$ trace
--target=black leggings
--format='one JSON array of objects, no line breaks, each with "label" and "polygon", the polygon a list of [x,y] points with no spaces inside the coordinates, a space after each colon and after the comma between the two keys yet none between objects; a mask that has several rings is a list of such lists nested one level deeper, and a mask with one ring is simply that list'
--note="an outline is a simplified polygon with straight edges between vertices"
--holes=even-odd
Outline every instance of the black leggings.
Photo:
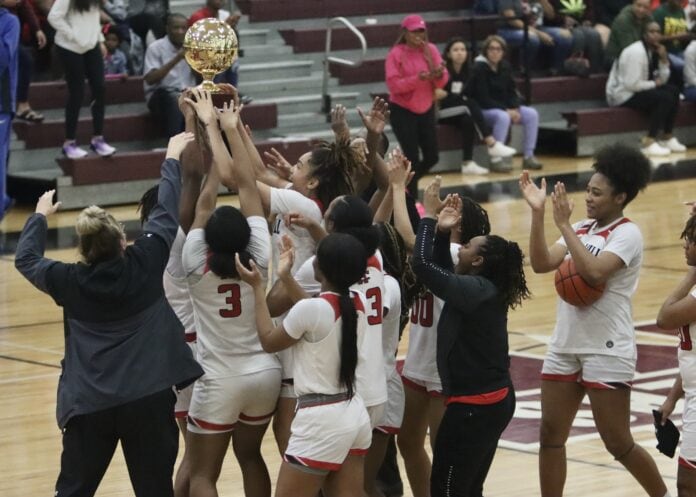
[{"label": "black leggings", "polygon": [[[418,180],[428,172],[439,160],[434,106],[422,114],[417,114],[397,105],[392,103],[390,107],[390,123],[404,154],[411,162],[415,175],[408,188],[413,196],[417,198],[418,188]],[[419,158],[422,151],[422,159]]]},{"label": "black leggings", "polygon": [[32,48],[20,43],[18,49],[18,68],[17,89],[16,102],[28,102],[29,88],[31,80],[33,74],[34,64],[32,52]]},{"label": "black leggings", "polygon": [[491,135],[491,130],[484,118],[479,105],[474,100],[469,99],[461,102],[469,110],[459,115],[440,119],[439,123],[458,127],[462,133],[462,145],[463,161],[470,161],[473,157],[473,149],[476,139],[481,140],[486,137]]},{"label": "black leggings", "polygon": [[679,107],[680,98],[678,88],[669,84],[665,84],[656,88],[635,93],[630,99],[622,104],[622,106],[632,108],[648,115],[649,123],[648,137],[657,138],[660,129],[666,134],[671,134],[673,129]]},{"label": "black leggings", "polygon": [[91,107],[93,131],[94,136],[103,135],[104,109],[104,96],[105,92],[104,79],[104,69],[103,60],[99,44],[82,55],[57,46],[58,53],[63,63],[68,92],[65,114],[65,137],[69,140],[75,140],[79,115],[84,95],[84,81],[86,77],[91,89],[92,100]]},{"label": "black leggings", "polygon": [[433,461],[431,477],[431,497],[481,497],[485,479],[492,463],[500,436],[512,418],[515,408],[515,393],[511,386],[506,398],[497,403],[488,405],[479,405],[455,403],[448,405],[439,428],[433,452]]}]

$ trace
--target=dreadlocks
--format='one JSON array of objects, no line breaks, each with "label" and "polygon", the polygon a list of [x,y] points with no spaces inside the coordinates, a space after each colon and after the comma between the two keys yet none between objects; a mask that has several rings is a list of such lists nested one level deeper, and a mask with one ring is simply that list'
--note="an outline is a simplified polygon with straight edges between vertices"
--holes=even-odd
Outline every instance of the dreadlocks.
[{"label": "dreadlocks", "polygon": [[478,275],[485,277],[491,281],[498,289],[505,304],[510,308],[514,308],[531,295],[527,286],[523,267],[524,255],[518,244],[504,239],[496,235],[488,235],[485,242],[481,247],[479,253],[483,257],[484,262]]},{"label": "dreadlocks", "polygon": [[462,206],[460,230],[461,236],[460,243],[464,244],[469,242],[473,237],[490,234],[491,229],[487,211],[479,204],[469,197],[461,196]]}]

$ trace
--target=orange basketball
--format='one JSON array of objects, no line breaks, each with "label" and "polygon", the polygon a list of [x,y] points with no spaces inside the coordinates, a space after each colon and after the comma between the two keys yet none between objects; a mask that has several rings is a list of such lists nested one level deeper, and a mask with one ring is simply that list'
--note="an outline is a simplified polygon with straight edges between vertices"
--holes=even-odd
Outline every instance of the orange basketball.
[{"label": "orange basketball", "polygon": [[578,274],[572,258],[566,258],[558,268],[555,274],[555,287],[558,294],[565,302],[578,307],[583,307],[591,305],[601,297],[605,288],[604,284],[597,286],[591,286]]}]

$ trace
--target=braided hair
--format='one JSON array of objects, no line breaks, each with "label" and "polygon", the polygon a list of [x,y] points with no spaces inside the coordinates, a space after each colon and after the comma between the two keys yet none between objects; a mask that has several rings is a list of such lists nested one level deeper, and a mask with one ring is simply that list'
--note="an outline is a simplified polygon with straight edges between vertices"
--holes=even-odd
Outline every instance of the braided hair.
[{"label": "braided hair", "polygon": [[319,182],[314,191],[315,196],[323,206],[328,206],[335,197],[352,194],[354,190],[353,178],[361,166],[361,162],[357,152],[347,142],[323,142],[318,143],[311,152],[309,161],[310,169],[310,176]]},{"label": "braided hair", "polygon": [[425,293],[426,289],[424,285],[418,281],[411,267],[409,255],[402,237],[394,227],[394,226],[388,223],[381,223],[377,225],[380,233],[380,250],[383,261],[383,265],[385,272],[397,280],[401,291],[401,328],[402,330],[409,318],[409,307],[413,301]]},{"label": "braided hair", "polygon": [[147,221],[152,210],[158,201],[158,196],[159,184],[157,184],[147,190],[142,196],[139,202],[136,212],[140,212],[140,219],[141,227]]},{"label": "braided hair", "polygon": [[486,210],[478,203],[469,197],[461,196],[462,206],[460,229],[460,243],[464,244],[469,242],[473,238],[477,236],[486,235],[490,234],[491,228],[489,218]]},{"label": "braided hair", "polygon": [[322,275],[339,295],[339,305],[342,322],[341,327],[341,361],[339,369],[339,381],[347,390],[349,397],[352,397],[355,391],[355,372],[358,360],[357,337],[357,312],[349,288],[363,277],[367,268],[367,261],[368,255],[362,243],[352,236],[344,233],[333,233],[322,239],[317,248],[317,262]]},{"label": "braided hair", "polygon": [[497,288],[501,294],[504,302],[508,308],[514,308],[522,303],[522,300],[530,297],[530,292],[527,286],[523,267],[524,255],[518,244],[496,235],[487,235],[484,243],[479,249],[479,255],[483,257],[483,262],[477,274],[490,280]]}]

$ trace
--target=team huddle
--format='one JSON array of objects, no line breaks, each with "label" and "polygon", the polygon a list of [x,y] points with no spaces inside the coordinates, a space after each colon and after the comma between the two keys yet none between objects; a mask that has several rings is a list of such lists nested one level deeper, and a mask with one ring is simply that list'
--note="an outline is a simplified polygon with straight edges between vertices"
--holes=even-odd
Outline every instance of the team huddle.
[{"label": "team huddle", "polygon": [[[384,129],[389,106],[378,97],[363,117],[365,136],[351,136],[341,106],[331,113],[335,141],[319,143],[292,167],[276,150],[261,158],[243,121],[233,87],[229,102],[217,109],[207,91],[184,91],[179,102],[188,130],[170,139],[159,185],[145,193],[140,204],[143,233],[129,246],[122,227],[109,213],[93,205],[77,217],[81,263],[67,264],[45,258],[46,217],[59,209],[51,190],[41,197],[17,247],[16,266],[23,275],[65,309],[66,350],[58,397],[58,421],[63,433],[63,453],[55,495],[93,495],[120,440],[136,495],[217,496],[216,483],[230,443],[240,466],[246,496],[270,496],[271,479],[260,449],[270,423],[283,461],[275,486],[277,496],[381,496],[376,480],[391,436],[396,435],[413,496],[480,496],[501,435],[516,409],[507,340],[507,313],[529,297],[519,244],[492,234],[486,210],[470,199],[451,194],[441,198],[439,178],[425,188],[421,220],[407,188],[412,175],[410,162],[397,150],[389,154]],[[561,495],[565,477],[565,442],[582,397],[589,395],[597,427],[609,452],[630,471],[651,497],[669,495],[651,456],[632,439],[627,423],[636,351],[630,308],[643,254],[640,230],[622,212],[649,180],[650,164],[639,151],[614,145],[598,153],[586,196],[588,220],[570,224],[573,206],[560,182],[551,194],[554,222],[562,237],[547,246],[544,229],[546,181],[538,185],[523,171],[519,187],[532,212],[529,258],[534,272],[552,272],[572,259],[574,268],[568,278],[579,278],[598,293],[594,302],[559,302],[557,324],[542,371],[542,415],[540,465],[542,495]],[[395,357],[401,333],[409,323],[408,352],[400,374]],[[239,208],[217,204],[220,187],[238,192]],[[178,443],[175,417],[185,438],[185,454],[172,482]],[[684,313],[674,316],[663,308],[662,324],[683,326]],[[686,298],[696,280],[693,270],[674,298]],[[682,390],[681,381],[661,410],[666,418]],[[695,237],[693,225],[684,232],[689,251]],[[433,462],[423,447],[429,431]],[[684,454],[681,468],[696,465]]]}]

